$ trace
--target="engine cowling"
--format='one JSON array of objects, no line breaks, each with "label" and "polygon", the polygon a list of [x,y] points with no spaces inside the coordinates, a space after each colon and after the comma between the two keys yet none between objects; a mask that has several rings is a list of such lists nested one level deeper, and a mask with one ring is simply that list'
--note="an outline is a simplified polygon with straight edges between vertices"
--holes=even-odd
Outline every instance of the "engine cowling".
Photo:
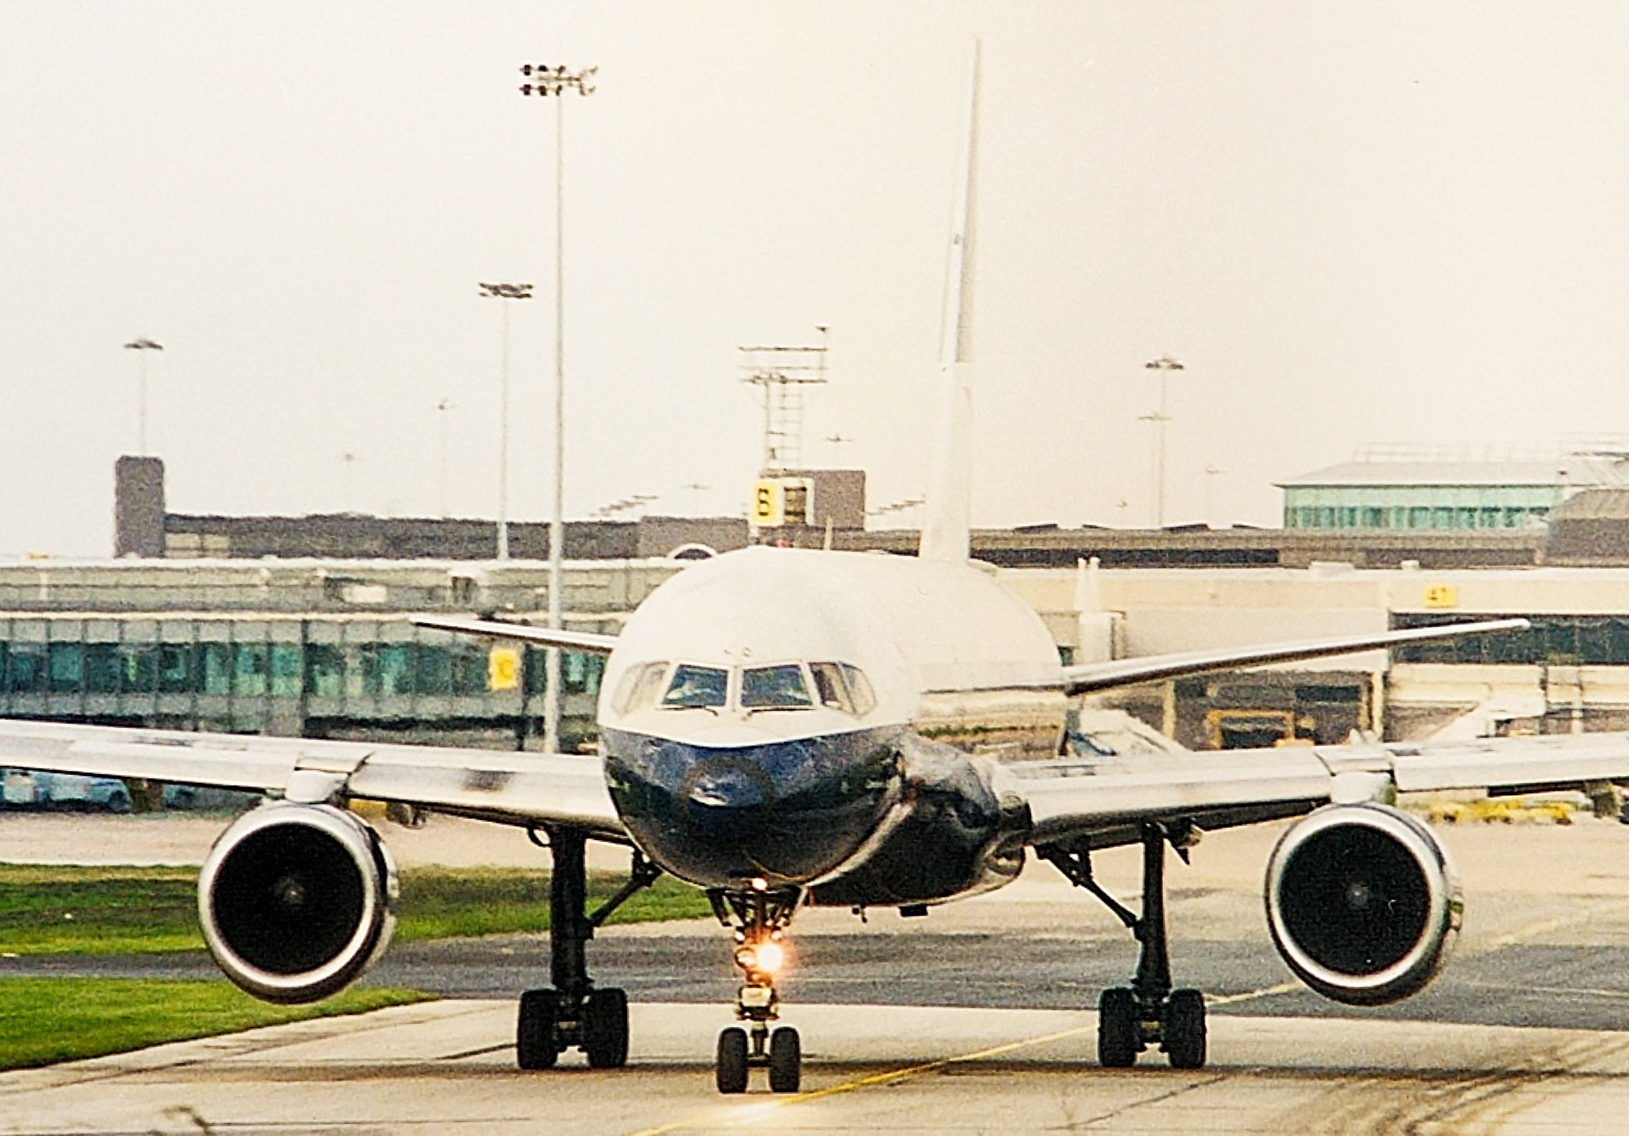
[{"label": "engine cowling", "polygon": [[335,994],[360,977],[387,945],[394,928],[399,889],[394,865],[375,830],[353,814],[333,806],[282,802],[263,806],[234,822],[215,843],[199,876],[199,913],[206,941],[218,965],[236,985],[262,1000],[285,1004],[313,1002]]},{"label": "engine cowling", "polygon": [[1282,958],[1309,987],[1332,1000],[1355,1005],[1380,1005],[1410,996],[1424,987],[1439,971],[1459,930],[1463,906],[1457,873],[1444,848],[1423,823],[1389,806],[1368,803],[1324,806],[1284,833],[1268,861],[1265,895],[1270,931]]}]

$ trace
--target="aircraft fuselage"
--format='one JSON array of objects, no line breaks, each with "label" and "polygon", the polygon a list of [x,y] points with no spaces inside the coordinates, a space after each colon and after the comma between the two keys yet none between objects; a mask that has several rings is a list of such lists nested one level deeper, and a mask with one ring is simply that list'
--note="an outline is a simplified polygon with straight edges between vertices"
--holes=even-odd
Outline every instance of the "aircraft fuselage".
[{"label": "aircraft fuselage", "polygon": [[999,761],[1056,754],[1064,721],[1056,649],[1038,617],[985,573],[971,566],[872,555],[753,548],[693,566],[663,585],[631,618],[608,663],[600,707],[602,749],[611,796],[630,835],[656,864],[682,879],[712,889],[744,889],[754,882],[808,888],[814,902],[857,906],[917,904],[997,886],[1013,878],[1022,862],[1023,806],[999,791]]}]

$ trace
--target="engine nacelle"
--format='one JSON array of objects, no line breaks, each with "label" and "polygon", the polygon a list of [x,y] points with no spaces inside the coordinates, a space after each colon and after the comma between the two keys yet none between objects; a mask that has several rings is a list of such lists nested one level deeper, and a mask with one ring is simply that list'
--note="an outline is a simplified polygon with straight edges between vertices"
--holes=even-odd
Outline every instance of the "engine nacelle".
[{"label": "engine nacelle", "polygon": [[1274,942],[1286,963],[1309,987],[1332,1000],[1355,1005],[1381,1005],[1418,993],[1439,971],[1459,930],[1463,906],[1457,873],[1440,843],[1423,823],[1391,807],[1378,804],[1348,804],[1320,807],[1282,835],[1268,862],[1265,894],[1268,920]]},{"label": "engine nacelle", "polygon": [[395,867],[376,832],[355,815],[333,806],[285,803],[266,804],[236,821],[216,842],[203,867],[199,882],[199,911],[205,939],[218,965],[236,985],[262,1000],[284,1004],[313,1002],[335,994],[362,975],[387,945],[394,928],[399,893]]}]

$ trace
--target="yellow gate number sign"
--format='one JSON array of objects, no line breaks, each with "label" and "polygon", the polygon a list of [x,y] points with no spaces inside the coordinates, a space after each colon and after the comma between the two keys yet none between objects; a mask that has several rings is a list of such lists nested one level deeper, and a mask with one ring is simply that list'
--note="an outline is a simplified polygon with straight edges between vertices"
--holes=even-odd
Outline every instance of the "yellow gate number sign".
[{"label": "yellow gate number sign", "polygon": [[784,485],[776,480],[762,479],[755,483],[753,514],[753,521],[756,526],[765,528],[782,526],[785,522],[784,509]]},{"label": "yellow gate number sign", "polygon": [[488,688],[493,691],[504,691],[517,689],[519,685],[520,664],[521,658],[520,651],[514,647],[498,646],[491,649],[488,662]]},{"label": "yellow gate number sign", "polygon": [[1457,586],[1439,584],[1426,586],[1424,590],[1424,606],[1433,609],[1453,608],[1457,606]]}]

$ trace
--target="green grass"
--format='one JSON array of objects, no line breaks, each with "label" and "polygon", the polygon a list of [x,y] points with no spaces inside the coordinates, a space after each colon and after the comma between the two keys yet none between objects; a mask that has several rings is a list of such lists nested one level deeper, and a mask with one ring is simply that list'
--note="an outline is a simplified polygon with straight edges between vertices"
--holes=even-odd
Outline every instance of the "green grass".
[{"label": "green grass", "polygon": [[81,954],[150,953],[200,948],[203,944],[197,925],[196,872],[185,868],[41,866],[0,865],[0,951],[9,954]]},{"label": "green grass", "polygon": [[[451,869],[427,868],[404,874],[397,938],[405,941],[547,930],[550,921],[548,907],[549,881],[548,875],[507,869]],[[710,915],[711,907],[702,891],[665,876],[627,901],[607,920],[610,924],[688,919]],[[591,874],[589,879],[590,913],[618,889],[624,880],[617,876]]]},{"label": "green grass", "polygon": [[[203,941],[197,925],[196,872],[188,868],[0,865],[0,953],[19,955],[149,953],[202,949]],[[512,869],[454,869],[426,868],[402,872],[402,898],[396,941],[406,941],[547,930],[548,926],[548,874]],[[612,922],[656,921],[704,916],[710,909],[703,893],[665,877],[627,902],[612,918]],[[620,885],[620,877],[595,875],[590,878],[591,909]]]},{"label": "green grass", "polygon": [[[312,1006],[286,1007],[263,1004],[226,983],[156,980],[0,978],[0,1069],[37,1066],[320,1016],[352,1013],[429,998],[417,992],[376,988],[355,989]],[[196,871],[188,868],[0,865],[0,952],[10,955],[148,953],[203,949],[197,924]],[[396,940],[419,940],[547,930],[548,924],[548,874],[506,869],[461,870],[426,868],[403,872],[401,914]],[[709,913],[703,894],[664,877],[632,899],[612,917],[613,923],[688,918]],[[590,876],[591,910],[620,886],[619,876]]]},{"label": "green grass", "polygon": [[0,981],[0,1070],[32,1067],[132,1050],[160,1043],[198,1038],[294,1021],[354,1013],[426,1000],[431,996],[409,991],[373,988],[353,990],[315,1005],[292,1007],[263,1004],[224,982],[100,979],[11,979]]}]

